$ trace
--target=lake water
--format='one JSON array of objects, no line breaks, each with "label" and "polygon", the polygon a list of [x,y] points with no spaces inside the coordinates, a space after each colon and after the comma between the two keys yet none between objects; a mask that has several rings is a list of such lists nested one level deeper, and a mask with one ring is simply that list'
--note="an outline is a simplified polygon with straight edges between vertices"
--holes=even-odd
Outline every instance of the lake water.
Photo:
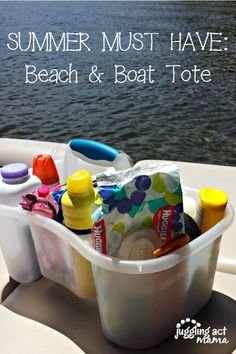
[{"label": "lake water", "polygon": [[[236,123],[235,86],[236,56],[236,3],[231,2],[94,2],[0,2],[0,108],[0,137],[6,137],[66,142],[73,138],[80,137],[98,140],[124,150],[136,161],[144,158],[178,160],[230,165],[236,166]],[[8,32],[22,32],[23,45],[28,39],[27,33],[33,31],[42,35],[47,31],[52,31],[57,37],[63,32],[89,32],[91,52],[24,52],[7,50]],[[221,53],[187,49],[183,52],[170,51],[170,33],[184,33],[198,31],[203,34],[207,32],[222,32],[228,39],[226,43],[228,50]],[[105,32],[110,35],[120,31],[125,41],[129,32],[159,32],[156,49],[150,52],[148,46],[141,51],[130,50],[126,52],[102,52],[101,32]],[[79,84],[53,84],[47,83],[25,84],[25,65],[34,64],[38,69],[67,68],[70,62],[81,74]],[[114,64],[122,64],[128,69],[146,68],[150,63],[156,70],[156,80],[155,84],[143,83],[114,84]],[[171,83],[171,74],[164,65],[180,64],[185,69],[191,69],[195,63],[202,69],[208,68],[212,74],[212,82],[196,84],[187,82]],[[92,84],[88,82],[88,74],[92,65],[97,65],[100,71],[105,73],[103,84]]]}]

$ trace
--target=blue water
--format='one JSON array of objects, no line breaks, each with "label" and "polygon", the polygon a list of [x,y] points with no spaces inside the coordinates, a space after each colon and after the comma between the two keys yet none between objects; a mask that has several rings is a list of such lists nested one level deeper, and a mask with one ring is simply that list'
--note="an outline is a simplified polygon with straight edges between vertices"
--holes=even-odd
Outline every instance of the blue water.
[{"label": "blue water", "polygon": [[[135,161],[146,158],[179,160],[229,165],[236,165],[236,117],[235,113],[236,29],[235,23],[236,13],[236,3],[231,2],[94,2],[0,2],[0,132],[0,137],[7,137],[66,142],[75,137],[79,137],[95,139],[125,150]],[[90,42],[91,52],[31,52],[9,51],[6,46],[9,32],[22,32],[23,43],[27,44],[29,30],[43,35],[45,31],[52,31],[57,37],[63,32],[86,32],[90,34]],[[169,51],[169,42],[170,32],[221,32],[228,37],[227,46],[229,51],[217,52],[192,51],[188,48],[183,52]],[[151,52],[147,48],[139,52],[131,50],[127,52],[101,52],[101,34],[104,30],[108,35],[121,31],[126,41],[128,32],[159,32],[158,48]],[[34,64],[38,69],[67,68],[70,62],[81,72],[80,84],[49,84],[41,83],[25,85],[25,65]],[[121,64],[129,69],[146,67],[151,63],[157,70],[156,76],[159,81],[152,84],[131,83],[122,85],[114,84],[113,64]],[[173,86],[170,72],[165,68],[165,64],[179,64],[190,70],[195,64],[203,69],[208,68],[212,73],[212,82],[195,84],[178,81]],[[102,84],[90,84],[87,78],[90,67],[96,64],[103,73],[105,78]]]}]

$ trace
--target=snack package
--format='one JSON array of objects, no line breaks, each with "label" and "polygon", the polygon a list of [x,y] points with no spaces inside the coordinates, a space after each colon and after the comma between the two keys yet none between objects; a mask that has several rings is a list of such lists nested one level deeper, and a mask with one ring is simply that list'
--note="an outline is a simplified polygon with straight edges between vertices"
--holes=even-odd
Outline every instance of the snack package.
[{"label": "snack package", "polygon": [[92,237],[93,235],[93,247],[98,251],[104,254],[125,259],[145,259],[152,258],[152,254],[155,249],[166,244],[176,237],[184,233],[184,219],[182,193],[178,168],[172,163],[167,164],[155,164],[144,166],[139,166],[114,173],[104,173],[97,175],[97,181],[99,193],[102,199],[102,206],[99,213],[97,212],[94,219]]}]

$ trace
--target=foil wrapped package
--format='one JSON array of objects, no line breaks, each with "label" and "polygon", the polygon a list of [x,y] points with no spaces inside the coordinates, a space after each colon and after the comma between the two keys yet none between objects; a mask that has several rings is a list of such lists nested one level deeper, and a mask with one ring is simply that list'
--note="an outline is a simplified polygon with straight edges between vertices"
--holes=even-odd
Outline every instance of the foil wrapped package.
[{"label": "foil wrapped package", "polygon": [[93,238],[93,247],[98,251],[104,254],[124,259],[146,259],[153,258],[153,251],[157,248],[166,244],[176,237],[184,233],[184,218],[182,192],[178,168],[173,162],[166,164],[155,164],[144,166],[138,166],[123,171],[102,173],[97,176],[97,181],[99,193],[102,199],[102,206],[99,212],[95,215],[92,232]]}]

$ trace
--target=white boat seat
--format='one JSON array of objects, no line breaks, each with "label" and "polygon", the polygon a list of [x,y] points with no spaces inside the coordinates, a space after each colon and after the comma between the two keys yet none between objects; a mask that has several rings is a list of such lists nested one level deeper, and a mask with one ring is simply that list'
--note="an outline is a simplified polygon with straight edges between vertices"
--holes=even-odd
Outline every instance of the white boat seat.
[{"label": "white boat seat", "polygon": [[72,341],[64,335],[40,323],[19,315],[1,305],[0,308],[0,350],[1,354],[66,354],[64,353],[73,354],[84,354],[84,352]]},{"label": "white boat seat", "polygon": [[[6,287],[9,282],[10,279],[9,276],[6,266],[4,258],[0,246],[0,303],[1,303],[3,298],[3,293],[5,289],[5,293],[6,295]],[[4,296],[5,298],[5,294]]]}]

